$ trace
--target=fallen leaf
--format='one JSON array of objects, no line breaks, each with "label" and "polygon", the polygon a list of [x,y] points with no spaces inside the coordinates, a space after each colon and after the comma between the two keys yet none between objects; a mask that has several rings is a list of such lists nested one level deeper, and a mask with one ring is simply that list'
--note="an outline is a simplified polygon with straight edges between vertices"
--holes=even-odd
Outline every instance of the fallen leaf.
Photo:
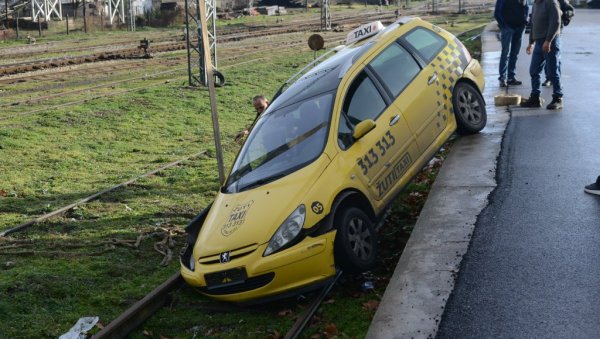
[{"label": "fallen leaf", "polygon": [[273,332],[266,337],[269,339],[279,339],[281,338],[281,334],[278,331],[274,330],[273,331]]},{"label": "fallen leaf", "polygon": [[336,325],[332,323],[329,324],[325,326],[325,331],[327,335],[333,335],[337,334],[338,331]]},{"label": "fallen leaf", "polygon": [[153,337],[153,335],[151,331],[145,330],[143,331],[143,335],[149,337]]},{"label": "fallen leaf", "polygon": [[369,311],[376,311],[379,305],[379,301],[375,300],[370,300],[362,304],[364,309],[368,310]]},{"label": "fallen leaf", "polygon": [[318,333],[313,335],[309,338],[314,339],[321,339],[322,337],[322,335]]},{"label": "fallen leaf", "polygon": [[331,304],[335,303],[335,299],[331,299],[324,301],[323,304]]},{"label": "fallen leaf", "polygon": [[0,195],[1,197],[5,197],[7,196],[7,192],[4,190],[0,189]]},{"label": "fallen leaf", "polygon": [[293,313],[291,309],[285,309],[283,310],[279,312],[278,311],[278,316],[282,317],[290,315]]},{"label": "fallen leaf", "polygon": [[160,334],[160,338],[163,339],[170,339],[168,337],[161,335]]}]

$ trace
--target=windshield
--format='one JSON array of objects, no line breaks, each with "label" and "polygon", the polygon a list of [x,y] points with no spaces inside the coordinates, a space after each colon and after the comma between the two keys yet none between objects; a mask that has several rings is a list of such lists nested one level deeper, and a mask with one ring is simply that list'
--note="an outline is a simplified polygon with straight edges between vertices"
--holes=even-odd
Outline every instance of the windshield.
[{"label": "windshield", "polygon": [[330,91],[272,111],[268,111],[260,117],[239,154],[224,187],[224,193],[233,193],[268,183],[284,176],[306,165],[316,159],[322,152],[326,141],[331,112],[331,108],[335,92]]}]

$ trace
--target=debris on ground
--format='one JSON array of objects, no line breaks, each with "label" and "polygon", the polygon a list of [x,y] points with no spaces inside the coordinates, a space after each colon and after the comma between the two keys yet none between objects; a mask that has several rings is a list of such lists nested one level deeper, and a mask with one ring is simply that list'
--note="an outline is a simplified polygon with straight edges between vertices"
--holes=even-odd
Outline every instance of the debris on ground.
[{"label": "debris on ground", "polygon": [[[173,254],[176,244],[175,237],[185,235],[185,231],[174,225],[160,224],[161,225],[152,230],[141,233],[134,239],[128,239],[110,238],[106,240],[98,241],[94,242],[90,241],[82,242],[61,242],[40,244],[40,242],[29,239],[23,239],[3,238],[0,242],[0,255],[39,256],[55,257],[86,256],[98,256],[121,247],[139,250],[141,245],[144,240],[152,238],[160,240],[153,245],[153,249],[162,255],[163,259],[160,263],[161,266],[168,266],[173,258]],[[100,247],[101,249],[97,251],[71,251],[75,249],[89,248],[92,247]],[[43,246],[44,250],[38,250]]]},{"label": "debris on ground", "polygon": [[91,330],[96,324],[99,320],[99,317],[84,317],[80,318],[74,326],[66,333],[60,336],[59,339],[85,339],[87,331]]}]

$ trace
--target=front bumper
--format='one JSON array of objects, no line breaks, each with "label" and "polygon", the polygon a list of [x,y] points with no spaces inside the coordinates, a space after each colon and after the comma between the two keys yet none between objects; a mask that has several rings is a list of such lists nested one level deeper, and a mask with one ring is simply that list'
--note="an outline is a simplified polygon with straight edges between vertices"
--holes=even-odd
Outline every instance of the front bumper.
[{"label": "front bumper", "polygon": [[[188,284],[199,288],[200,292],[214,299],[235,302],[246,302],[254,299],[270,297],[283,294],[322,282],[335,275],[335,267],[333,253],[333,245],[336,232],[332,231],[316,237],[307,237],[297,244],[289,248],[266,257],[262,256],[268,244],[259,245],[253,252],[225,263],[215,263],[203,264],[196,260],[194,270],[189,269],[187,265],[191,251],[187,251],[181,258],[181,275]],[[215,283],[215,276],[222,277],[222,283]],[[207,287],[206,275],[213,283]]]}]

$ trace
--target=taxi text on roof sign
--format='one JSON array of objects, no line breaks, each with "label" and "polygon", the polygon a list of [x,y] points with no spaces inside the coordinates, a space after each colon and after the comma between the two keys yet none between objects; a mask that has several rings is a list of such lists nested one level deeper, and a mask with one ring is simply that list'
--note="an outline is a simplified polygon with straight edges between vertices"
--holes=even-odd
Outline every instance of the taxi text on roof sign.
[{"label": "taxi text on roof sign", "polygon": [[381,21],[376,21],[371,23],[363,25],[355,29],[348,34],[346,40],[346,45],[364,39],[373,35],[381,31],[384,27]]}]

